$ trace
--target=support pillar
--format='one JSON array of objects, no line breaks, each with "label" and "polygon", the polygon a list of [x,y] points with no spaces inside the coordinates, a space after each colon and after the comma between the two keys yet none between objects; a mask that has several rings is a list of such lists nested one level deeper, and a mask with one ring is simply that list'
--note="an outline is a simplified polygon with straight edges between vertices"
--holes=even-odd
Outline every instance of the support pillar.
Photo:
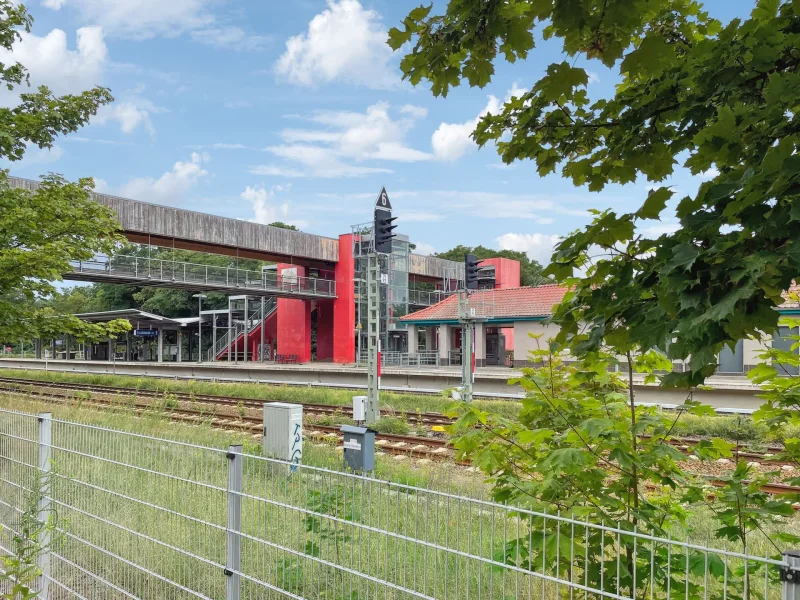
[{"label": "support pillar", "polygon": [[115,353],[114,342],[111,338],[109,338],[108,343],[108,360],[110,361],[114,361],[115,357]]},{"label": "support pillar", "polygon": [[485,330],[485,324],[481,322],[477,322],[475,325],[475,351],[476,367],[480,367],[485,366],[486,359],[485,348],[486,350],[485,337],[486,339]]},{"label": "support pillar", "polygon": [[353,255],[353,234],[339,235],[339,259],[335,267],[335,276],[337,297],[333,302],[333,361],[337,363],[351,363],[355,361],[356,343],[356,337],[355,286],[354,282],[355,272],[355,263]]},{"label": "support pillar", "polygon": [[436,341],[436,326],[427,326],[425,329],[425,348],[427,351],[431,351],[435,350],[437,346]]},{"label": "support pillar", "polygon": [[71,336],[65,336],[64,344],[65,348],[65,356],[66,360],[70,360],[71,358]]},{"label": "support pillar", "polygon": [[157,348],[157,362],[159,363],[163,362],[163,329],[158,327]]},{"label": "support pillar", "polygon": [[182,331],[178,329],[177,334],[177,362],[180,363],[182,362],[182,346],[183,338]]},{"label": "support pillar", "polygon": [[56,339],[52,339],[54,340],[51,340],[51,357],[52,359],[56,359],[56,350],[57,348],[56,343]]},{"label": "support pillar", "polygon": [[407,327],[407,339],[408,353],[410,356],[414,356],[418,354],[418,327],[410,323]]},{"label": "support pillar", "polygon": [[450,359],[449,354],[452,347],[452,327],[449,325],[443,324],[439,326],[439,350],[440,364],[444,366],[450,366]]},{"label": "support pillar", "polygon": [[39,337],[34,341],[35,347],[35,358],[41,360],[42,356],[42,341]]},{"label": "support pillar", "polygon": [[132,356],[132,338],[129,330],[126,334],[126,338],[125,361],[130,363]]},{"label": "support pillar", "polygon": [[[277,345],[279,353],[285,355],[296,355],[298,363],[306,363],[311,361],[311,300],[280,298],[277,301]],[[306,275],[306,267],[286,264],[278,264],[278,274],[285,285],[293,276],[302,277]]]},{"label": "support pillar", "polygon": [[317,301],[317,308],[316,331],[316,361],[332,361],[334,358],[334,329],[335,325],[334,312],[334,301]]}]

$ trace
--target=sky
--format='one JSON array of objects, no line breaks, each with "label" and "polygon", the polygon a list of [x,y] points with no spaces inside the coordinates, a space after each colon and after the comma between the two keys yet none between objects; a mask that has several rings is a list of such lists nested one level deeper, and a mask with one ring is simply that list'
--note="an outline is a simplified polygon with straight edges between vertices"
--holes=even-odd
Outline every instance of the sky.
[{"label": "sky", "polygon": [[[564,60],[558,44],[540,39],[528,59],[514,64],[498,63],[493,81],[484,90],[463,85],[444,98],[434,98],[425,82],[415,87],[402,81],[399,66],[402,50],[394,54],[385,43],[388,29],[398,24],[419,0],[33,0],[27,4],[35,20],[33,30],[15,45],[11,58],[0,51],[0,63],[14,58],[29,68],[33,85],[47,84],[57,94],[76,93],[98,84],[110,88],[115,100],[75,134],[59,139],[51,150],[30,149],[21,162],[1,165],[16,176],[35,178],[53,171],[72,179],[91,176],[103,193],[268,224],[278,220],[294,224],[304,231],[334,237],[370,220],[375,199],[385,185],[398,219],[398,232],[408,235],[420,253],[443,252],[458,244],[520,250],[544,264],[559,237],[590,222],[588,208],[634,210],[645,199],[650,183],[642,181],[593,193],[556,174],[541,178],[532,163],[502,164],[493,145],[479,149],[469,138],[479,117],[538,80],[549,63]],[[590,74],[589,95],[594,98],[611,95],[619,74],[595,61],[580,63]],[[753,0],[711,0],[705,7],[722,22],[750,13]],[[679,170],[668,183],[681,195],[694,192],[703,178]],[[668,215],[646,227],[652,235],[675,228],[675,219]],[[15,93],[2,91],[0,102],[13,105]]]}]

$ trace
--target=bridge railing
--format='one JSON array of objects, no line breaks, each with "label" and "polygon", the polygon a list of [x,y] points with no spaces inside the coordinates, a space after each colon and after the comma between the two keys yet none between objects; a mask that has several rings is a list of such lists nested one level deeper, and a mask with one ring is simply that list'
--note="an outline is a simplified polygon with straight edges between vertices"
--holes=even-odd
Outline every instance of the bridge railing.
[{"label": "bridge railing", "polygon": [[74,272],[92,275],[107,275],[111,277],[121,277],[215,287],[223,287],[272,292],[279,294],[293,294],[309,296],[336,297],[336,283],[331,280],[298,276],[292,273],[281,273],[240,269],[232,267],[215,266],[136,256],[118,255],[111,257],[97,257],[88,261],[71,261]]},{"label": "bridge railing", "polygon": [[409,305],[418,306],[431,306],[444,300],[456,292],[446,292],[442,290],[421,290],[409,289],[408,301]]}]

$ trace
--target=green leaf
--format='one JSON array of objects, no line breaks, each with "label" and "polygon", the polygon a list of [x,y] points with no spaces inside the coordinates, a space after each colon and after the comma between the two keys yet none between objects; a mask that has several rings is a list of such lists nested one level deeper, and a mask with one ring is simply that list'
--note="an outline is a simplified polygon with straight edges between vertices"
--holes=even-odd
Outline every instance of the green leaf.
[{"label": "green leaf", "polygon": [[645,202],[636,214],[640,219],[658,219],[660,214],[665,208],[668,201],[672,196],[674,192],[665,187],[661,187],[656,190],[649,193]]}]

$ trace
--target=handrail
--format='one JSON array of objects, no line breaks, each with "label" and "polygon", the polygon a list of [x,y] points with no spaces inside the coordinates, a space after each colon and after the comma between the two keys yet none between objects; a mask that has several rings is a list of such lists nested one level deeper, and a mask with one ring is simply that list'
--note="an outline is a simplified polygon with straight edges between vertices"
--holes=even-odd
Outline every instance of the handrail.
[{"label": "handrail", "polygon": [[124,255],[118,255],[111,257],[99,257],[86,261],[69,261],[76,273],[119,275],[133,276],[138,279],[146,279],[203,285],[232,287],[280,293],[336,298],[336,282],[332,280],[298,276],[292,273],[277,273],[265,271],[258,271],[152,258]]},{"label": "handrail", "polygon": [[[251,312],[247,322],[247,334],[251,333],[277,309],[277,299],[273,297],[267,299],[264,306],[265,314],[263,318],[261,316],[261,306],[259,305]],[[209,350],[209,360],[213,360],[223,352],[230,346],[230,327],[222,336],[218,338],[215,347]],[[239,337],[245,333],[237,329],[235,342],[238,346]]]}]

